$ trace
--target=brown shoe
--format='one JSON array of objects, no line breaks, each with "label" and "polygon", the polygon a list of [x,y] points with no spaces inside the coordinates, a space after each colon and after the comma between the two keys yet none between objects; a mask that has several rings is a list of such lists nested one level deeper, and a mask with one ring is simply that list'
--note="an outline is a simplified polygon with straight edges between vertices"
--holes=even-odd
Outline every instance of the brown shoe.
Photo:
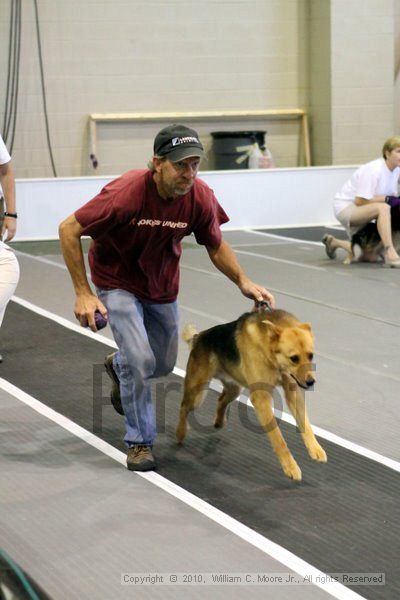
[{"label": "brown shoe", "polygon": [[104,365],[107,373],[112,381],[112,386],[110,396],[112,404],[114,408],[120,415],[125,415],[122,406],[120,392],[120,387],[119,380],[117,376],[113,367],[113,359],[116,353],[114,352],[106,357],[104,361]]},{"label": "brown shoe", "polygon": [[127,451],[127,466],[128,470],[137,471],[147,471],[155,469],[155,462],[154,458],[152,454],[151,447],[147,445],[137,445],[130,447]]}]

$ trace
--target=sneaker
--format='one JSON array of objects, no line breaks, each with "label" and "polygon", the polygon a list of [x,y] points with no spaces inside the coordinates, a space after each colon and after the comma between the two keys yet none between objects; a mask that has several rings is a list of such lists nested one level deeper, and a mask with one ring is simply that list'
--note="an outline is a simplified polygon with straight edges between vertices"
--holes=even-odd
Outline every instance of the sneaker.
[{"label": "sneaker", "polygon": [[146,445],[137,445],[130,447],[127,451],[127,466],[128,470],[137,471],[147,471],[155,469],[155,461],[150,446]]},{"label": "sneaker", "polygon": [[333,236],[328,234],[325,234],[321,241],[325,246],[326,253],[327,255],[330,259],[334,259],[336,255],[336,250],[332,248],[331,243],[332,245]]},{"label": "sneaker", "polygon": [[110,378],[112,382],[112,386],[110,396],[112,404],[114,408],[120,415],[125,415],[122,406],[120,392],[119,380],[117,376],[113,367],[113,359],[116,353],[112,353],[105,358],[104,364],[106,371]]}]

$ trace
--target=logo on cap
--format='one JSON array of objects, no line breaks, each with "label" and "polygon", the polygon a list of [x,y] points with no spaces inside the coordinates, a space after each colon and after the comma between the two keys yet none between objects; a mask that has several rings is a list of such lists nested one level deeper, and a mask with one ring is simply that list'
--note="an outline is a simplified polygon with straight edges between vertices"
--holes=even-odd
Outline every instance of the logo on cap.
[{"label": "logo on cap", "polygon": [[176,146],[181,144],[190,143],[195,143],[200,144],[199,140],[195,137],[191,136],[186,136],[188,137],[176,137],[171,140],[172,146]]}]

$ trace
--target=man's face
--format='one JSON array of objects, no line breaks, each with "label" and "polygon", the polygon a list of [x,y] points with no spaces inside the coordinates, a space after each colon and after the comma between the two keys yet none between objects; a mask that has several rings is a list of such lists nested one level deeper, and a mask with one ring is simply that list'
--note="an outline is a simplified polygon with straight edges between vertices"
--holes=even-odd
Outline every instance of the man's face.
[{"label": "man's face", "polygon": [[156,173],[155,180],[160,194],[164,197],[175,197],[183,195],[189,192],[193,185],[199,169],[200,161],[200,157],[190,157],[177,162],[173,162],[167,159],[163,160],[154,158],[154,162]]}]

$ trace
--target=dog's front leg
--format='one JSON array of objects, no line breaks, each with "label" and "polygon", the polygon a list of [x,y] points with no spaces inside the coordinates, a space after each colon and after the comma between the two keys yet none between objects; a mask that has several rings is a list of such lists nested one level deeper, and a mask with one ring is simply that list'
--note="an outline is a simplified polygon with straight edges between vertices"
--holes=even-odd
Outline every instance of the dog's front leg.
[{"label": "dog's front leg", "polygon": [[274,451],[278,458],[285,474],[290,478],[299,481],[301,480],[301,471],[287,446],[273,413],[272,404],[272,395],[268,392],[264,390],[258,390],[252,391],[250,386],[250,399],[256,411],[259,420],[262,426],[268,435]]},{"label": "dog's front leg", "polygon": [[296,421],[297,426],[302,436],[305,445],[309,454],[312,459],[321,462],[327,462],[327,457],[326,453],[317,440],[310,424],[306,409],[304,392],[299,387],[291,378],[284,376],[282,382],[285,395],[288,406],[292,414]]}]

